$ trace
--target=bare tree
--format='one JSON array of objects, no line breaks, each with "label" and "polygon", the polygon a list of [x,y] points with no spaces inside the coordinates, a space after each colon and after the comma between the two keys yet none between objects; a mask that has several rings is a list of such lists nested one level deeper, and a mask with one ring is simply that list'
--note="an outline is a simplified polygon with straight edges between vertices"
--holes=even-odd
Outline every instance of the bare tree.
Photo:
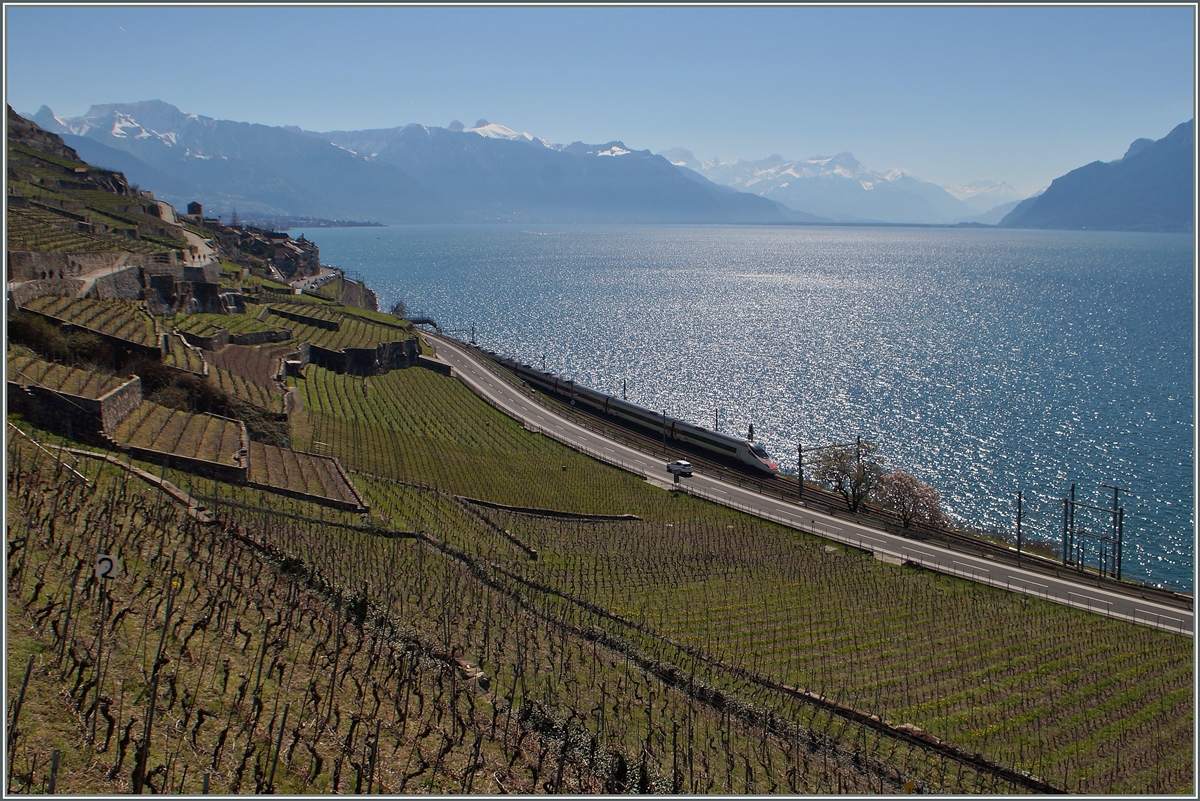
[{"label": "bare tree", "polygon": [[891,508],[900,515],[903,525],[906,529],[914,520],[921,521],[936,525],[945,525],[950,520],[940,509],[940,495],[936,489],[907,472],[896,470],[881,477],[872,495],[872,499]]},{"label": "bare tree", "polygon": [[392,306],[390,312],[393,315],[404,319],[408,314],[407,303],[402,299],[395,302]]},{"label": "bare tree", "polygon": [[862,501],[870,495],[885,474],[882,457],[877,456],[877,446],[871,442],[863,440],[855,444],[837,445],[822,449],[817,459],[813,477],[816,481],[843,495],[849,511],[856,512]]}]

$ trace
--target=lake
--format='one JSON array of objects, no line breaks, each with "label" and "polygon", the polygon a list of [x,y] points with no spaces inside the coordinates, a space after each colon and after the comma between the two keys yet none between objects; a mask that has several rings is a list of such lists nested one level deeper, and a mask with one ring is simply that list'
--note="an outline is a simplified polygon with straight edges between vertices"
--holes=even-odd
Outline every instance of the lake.
[{"label": "lake", "polygon": [[[319,245],[322,261],[366,280],[386,310],[398,299],[467,340],[473,325],[480,344],[619,397],[624,382],[631,402],[744,437],[749,424],[785,470],[795,471],[798,440],[806,449],[861,437],[876,442],[888,466],[910,471],[941,491],[943,510],[978,528],[1014,531],[1018,490],[1024,493],[1023,535],[1055,543],[1061,540],[1062,500],[1073,482],[1080,502],[1110,508],[1113,483],[1124,488],[1124,575],[1191,591],[1194,571],[1193,242],[1189,235],[939,228],[766,226],[566,226],[498,225],[295,230]],[[1108,516],[1080,510],[1075,522],[1096,532],[1110,525]]]}]

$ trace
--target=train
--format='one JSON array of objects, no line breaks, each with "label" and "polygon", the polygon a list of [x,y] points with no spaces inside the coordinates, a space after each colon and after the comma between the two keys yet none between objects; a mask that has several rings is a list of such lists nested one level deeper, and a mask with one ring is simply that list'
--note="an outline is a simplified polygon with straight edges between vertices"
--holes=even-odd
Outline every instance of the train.
[{"label": "train", "polygon": [[577,384],[570,380],[519,362],[514,359],[488,351],[481,352],[539,390],[567,399],[571,403],[618,419],[637,427],[653,431],[671,441],[688,445],[691,449],[712,457],[721,462],[731,462],[748,468],[758,474],[774,475],[780,470],[771,455],[759,444],[708,429],[682,421]]}]

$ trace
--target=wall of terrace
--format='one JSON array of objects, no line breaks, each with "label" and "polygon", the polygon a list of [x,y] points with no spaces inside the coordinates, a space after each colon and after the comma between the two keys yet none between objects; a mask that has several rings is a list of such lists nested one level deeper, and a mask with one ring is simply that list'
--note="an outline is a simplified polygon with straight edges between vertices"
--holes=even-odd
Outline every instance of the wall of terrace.
[{"label": "wall of terrace", "polygon": [[14,282],[38,280],[52,276],[66,278],[75,277],[124,265],[144,267],[153,262],[147,255],[121,252],[69,253],[15,251],[8,253],[8,266],[7,281]]},{"label": "wall of terrace", "polygon": [[219,329],[214,334],[204,336],[186,331],[180,331],[179,333],[189,345],[210,351],[218,350],[230,343],[231,337],[230,332],[226,329]]},{"label": "wall of terrace", "polygon": [[26,281],[15,285],[11,288],[8,304],[10,314],[36,298],[49,295],[68,297],[75,297],[84,285],[84,281],[80,279],[48,280],[40,280]]},{"label": "wall of terrace", "polygon": [[130,380],[98,399],[80,396],[48,389],[37,385],[7,381],[8,411],[21,413],[32,424],[73,437],[94,440],[111,431],[126,417],[143,402],[142,385],[139,377],[133,375]]},{"label": "wall of terrace", "polygon": [[319,318],[281,309],[274,306],[269,306],[269,312],[293,321],[308,325],[325,330],[336,331],[340,331],[340,320]]},{"label": "wall of terrace", "polygon": [[143,399],[142,386],[140,377],[134,376],[130,381],[113,390],[99,399],[102,429],[106,433],[111,431],[133,411],[141,405]]},{"label": "wall of terrace", "polygon": [[143,296],[143,288],[139,267],[131,266],[125,269],[97,277],[94,282],[92,289],[88,292],[88,296],[103,300],[121,299],[126,300],[140,300]]},{"label": "wall of terrace", "polygon": [[394,369],[403,369],[418,363],[419,347],[417,339],[409,339],[382,343],[374,348],[348,348],[341,350],[332,350],[309,344],[307,361],[334,372],[358,375],[372,375],[384,373]]},{"label": "wall of terrace", "polygon": [[246,484],[248,479],[248,464],[226,464],[130,445],[108,440],[110,445],[130,454],[135,458],[197,474],[206,477],[231,483]]},{"label": "wall of terrace", "polygon": [[213,351],[218,350],[229,344],[240,345],[258,345],[291,340],[291,332],[283,329],[264,331],[233,333],[225,329],[220,329],[213,334],[203,336],[184,331],[179,332],[189,344],[204,350]]}]

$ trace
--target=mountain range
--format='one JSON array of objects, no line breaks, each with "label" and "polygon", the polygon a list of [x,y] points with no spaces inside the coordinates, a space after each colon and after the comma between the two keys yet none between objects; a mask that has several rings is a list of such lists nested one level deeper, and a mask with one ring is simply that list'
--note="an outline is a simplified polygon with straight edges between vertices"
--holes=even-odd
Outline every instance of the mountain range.
[{"label": "mountain range", "polygon": [[757,161],[701,161],[680,147],[658,154],[630,148],[622,142],[557,144],[483,119],[469,127],[456,120],[445,128],[413,124],[385,129],[315,132],[292,126],[269,126],[204,117],[157,100],[95,106],[81,117],[57,117],[46,105],[27,118],[60,136],[88,162],[118,171],[178,206],[197,199],[212,212],[403,223],[521,222],[594,223],[978,223],[1018,227],[1083,228],[1171,231],[1193,229],[1193,123],[1185,123],[1160,140],[1138,139],[1117,162],[1095,162],[1058,178],[1044,192],[1024,200],[1009,184],[981,181],[945,188],[898,170],[869,170],[848,152],[793,161],[776,155]]},{"label": "mountain range", "polygon": [[1195,182],[1194,119],[1175,127],[1168,135],[1157,141],[1141,138],[1133,142],[1121,159],[1111,162],[1093,162],[1055,179],[1043,193],[1020,203],[1000,223],[1001,227],[1175,232],[1194,231],[1195,214],[1194,199]]},{"label": "mountain range", "polygon": [[483,121],[468,129],[459,123],[443,128],[415,125],[368,131],[316,133],[293,127],[276,127],[221,120],[183,112],[162,101],[93,106],[83,117],[59,118],[45,105],[31,117],[38,125],[59,135],[87,161],[123,171],[131,182],[153,186],[160,196],[180,205],[194,199],[215,210],[238,209],[246,213],[374,220],[386,223],[521,222],[669,222],[770,223],[817,220],[768,199],[683,174],[662,157],[628,148],[622,143],[557,145]]}]

